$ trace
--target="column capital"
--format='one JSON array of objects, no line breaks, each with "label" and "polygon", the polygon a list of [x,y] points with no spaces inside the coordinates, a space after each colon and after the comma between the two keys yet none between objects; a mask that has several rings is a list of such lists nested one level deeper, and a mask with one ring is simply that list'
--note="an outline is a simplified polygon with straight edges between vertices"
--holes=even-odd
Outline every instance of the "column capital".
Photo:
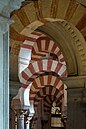
[{"label": "column capital", "polygon": [[5,33],[8,29],[10,24],[13,23],[13,20],[10,19],[10,16],[11,12],[20,8],[21,4],[24,0],[0,0],[0,31],[4,32]]},{"label": "column capital", "polygon": [[27,110],[20,109],[16,109],[15,111],[14,109],[15,114],[19,117],[23,116],[21,115],[26,115],[27,114]]},{"label": "column capital", "polygon": [[1,14],[0,15],[0,31],[4,33],[7,31],[8,31],[9,27],[10,24],[13,23],[13,20],[9,19],[11,18],[6,17]]},{"label": "column capital", "polygon": [[3,15],[10,17],[10,14],[11,12],[20,8],[21,4],[24,0],[8,0],[8,2],[5,2],[7,3],[2,6],[2,11],[1,11]]}]

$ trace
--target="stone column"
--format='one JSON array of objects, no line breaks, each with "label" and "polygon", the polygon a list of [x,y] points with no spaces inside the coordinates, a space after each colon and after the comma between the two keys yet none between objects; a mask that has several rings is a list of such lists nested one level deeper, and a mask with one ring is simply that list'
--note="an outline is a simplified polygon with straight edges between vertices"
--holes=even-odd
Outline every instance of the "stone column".
[{"label": "stone column", "polygon": [[9,24],[11,20],[10,19],[0,15],[0,99],[1,97],[0,102],[0,129],[9,129]]},{"label": "stone column", "polygon": [[26,122],[25,126],[26,124],[25,128],[28,129],[29,129],[30,123],[28,119],[28,117]]},{"label": "stone column", "polygon": [[86,102],[86,76],[75,76],[77,77],[72,77],[64,78],[62,79],[65,84],[66,84],[67,88],[67,125],[66,123],[67,129],[84,129],[86,128],[85,121],[86,117],[85,119],[85,114],[83,110],[83,104],[85,104]]},{"label": "stone column", "polygon": [[20,8],[21,4],[21,2],[24,0],[0,0],[0,99],[1,97],[0,102],[0,118],[1,116],[0,121],[0,129],[9,129],[9,24],[13,21],[11,20],[10,19],[10,13],[14,10]]},{"label": "stone column", "polygon": [[15,111],[14,109],[15,115],[15,125],[14,129],[25,129],[25,121],[24,123],[25,119],[24,121],[25,117],[25,116],[27,112],[27,110],[20,109],[16,109]]},{"label": "stone column", "polygon": [[17,124],[19,125],[17,125],[18,127],[18,129],[24,129],[24,111],[22,110],[18,112],[18,120],[17,118],[18,122]]},{"label": "stone column", "polygon": [[32,118],[34,114],[34,108],[32,104],[29,108],[29,106],[22,105],[19,100],[14,98],[13,100],[12,98],[12,106],[11,104],[13,111],[14,109],[15,115],[15,128],[13,129],[30,129],[30,121]]},{"label": "stone column", "polygon": [[25,129],[30,129],[30,122],[32,118],[32,116],[28,116],[30,115],[26,116]]},{"label": "stone column", "polygon": [[83,105],[85,101],[84,94],[84,92],[82,92],[86,89],[80,88],[71,88],[73,89],[69,89],[67,90],[68,94],[68,98],[67,113],[67,129],[86,129],[85,121],[86,117],[85,119],[85,114],[83,109]]}]

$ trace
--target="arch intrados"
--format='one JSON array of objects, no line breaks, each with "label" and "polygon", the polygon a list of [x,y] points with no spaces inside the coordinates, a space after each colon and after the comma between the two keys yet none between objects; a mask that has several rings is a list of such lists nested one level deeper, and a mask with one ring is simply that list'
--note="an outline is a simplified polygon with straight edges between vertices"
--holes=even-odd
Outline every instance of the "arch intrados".
[{"label": "arch intrados", "polygon": [[45,87],[51,86],[57,88],[58,90],[62,90],[60,89],[64,88],[64,84],[59,77],[57,77],[53,75],[42,75],[44,76],[40,76],[37,78],[33,80],[35,81],[33,81],[31,86],[30,89],[30,97],[32,93],[33,94],[35,95],[40,89],[41,89]]},{"label": "arch intrados", "polygon": [[[50,111],[52,107],[52,103],[55,102],[57,107],[60,107],[61,109],[62,102],[61,98],[59,101],[57,97],[56,99],[56,96],[54,96],[54,100],[53,100],[50,98],[54,95],[47,95],[41,99],[45,100],[42,102],[44,102],[43,105],[44,113],[48,111],[49,109]],[[39,105],[41,100],[37,101],[36,105],[34,100],[34,107],[37,111],[38,105]],[[48,100],[52,102],[50,104],[48,101],[47,102],[45,98],[49,98],[51,100]],[[63,96],[62,95],[62,97],[63,97]]]},{"label": "arch intrados", "polygon": [[[52,105],[54,101],[56,104],[60,101],[58,100],[59,99],[55,97],[57,96],[47,95],[49,96],[45,96],[43,99],[44,103],[44,106],[46,102],[48,105]],[[62,96],[64,96],[63,94]],[[53,100],[52,98],[53,96]],[[57,106],[57,105],[56,105],[56,106]]]},{"label": "arch intrados", "polygon": [[[63,93],[58,99],[56,96],[56,98],[53,102],[57,101],[56,102],[56,106],[61,107],[62,103]],[[43,98],[44,97],[49,96],[51,95],[47,95],[43,96],[39,99],[38,100],[34,100],[34,106],[36,109]],[[51,106],[49,104],[48,107],[52,107],[52,103]],[[45,104],[44,102],[44,106],[45,108]]]},{"label": "arch intrados", "polygon": [[64,89],[62,90],[63,89],[60,90],[54,87],[48,86],[49,87],[45,87],[39,90],[35,95],[33,93],[33,97],[31,94],[30,99],[31,102],[37,101],[37,102],[47,95],[56,95],[54,96],[58,98],[59,101],[59,99],[64,93]]}]

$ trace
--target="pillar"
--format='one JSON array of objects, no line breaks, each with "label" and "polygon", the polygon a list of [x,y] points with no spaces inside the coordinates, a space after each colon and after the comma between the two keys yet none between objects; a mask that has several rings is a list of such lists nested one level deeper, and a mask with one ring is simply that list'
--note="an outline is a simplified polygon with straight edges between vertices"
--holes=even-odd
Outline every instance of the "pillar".
[{"label": "pillar", "polygon": [[19,96],[17,96],[13,98],[11,104],[12,110],[14,111],[15,115],[15,123],[14,121],[15,127],[12,129],[30,129],[30,122],[34,114],[34,108],[32,104],[30,106],[22,105],[21,101],[20,103],[20,98],[16,98]]},{"label": "pillar", "polygon": [[18,113],[18,119],[17,117],[18,124],[17,122],[18,126],[17,124],[18,128],[19,129],[24,129],[24,112],[22,111]]},{"label": "pillar", "polygon": [[20,109],[16,109],[15,111],[14,109],[15,115],[15,124],[14,129],[25,129],[25,118],[27,111],[27,110]]},{"label": "pillar", "polygon": [[25,129],[30,129],[30,122],[32,118],[32,116],[28,116],[30,115],[26,116]]},{"label": "pillar", "polygon": [[71,88],[67,90],[68,97],[67,112],[67,129],[86,129],[86,125],[85,124],[86,121],[85,118],[86,120],[85,115],[83,108],[84,110],[83,106],[85,102],[84,94],[84,90],[86,89],[80,88],[72,88],[71,90]]},{"label": "pillar", "polygon": [[3,16],[0,16],[0,99],[1,97],[0,102],[0,129],[9,129],[9,27],[10,19],[7,18]]},{"label": "pillar", "polygon": [[30,124],[29,120],[27,120],[26,125],[26,127],[24,128],[29,129]]}]

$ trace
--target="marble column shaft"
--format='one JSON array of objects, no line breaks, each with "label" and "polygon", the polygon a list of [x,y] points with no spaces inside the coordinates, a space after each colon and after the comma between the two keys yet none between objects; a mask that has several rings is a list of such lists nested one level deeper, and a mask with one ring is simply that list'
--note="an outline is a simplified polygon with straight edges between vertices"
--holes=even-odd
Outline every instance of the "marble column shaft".
[{"label": "marble column shaft", "polygon": [[9,129],[9,25],[6,20],[7,20],[0,16],[0,99],[1,97],[0,102],[0,116],[1,114],[0,119],[0,129]]},{"label": "marble column shaft", "polygon": [[18,129],[24,129],[24,114],[21,114],[18,118]]}]

